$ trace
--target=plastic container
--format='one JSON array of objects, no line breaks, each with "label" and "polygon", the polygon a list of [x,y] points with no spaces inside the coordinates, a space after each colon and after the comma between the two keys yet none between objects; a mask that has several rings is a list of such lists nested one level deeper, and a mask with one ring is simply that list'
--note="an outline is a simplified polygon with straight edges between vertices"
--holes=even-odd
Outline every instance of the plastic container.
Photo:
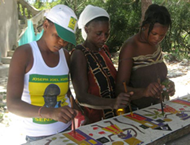
[{"label": "plastic container", "polygon": [[123,108],[119,108],[118,110],[117,108],[116,114],[119,115],[125,114],[125,109]]}]

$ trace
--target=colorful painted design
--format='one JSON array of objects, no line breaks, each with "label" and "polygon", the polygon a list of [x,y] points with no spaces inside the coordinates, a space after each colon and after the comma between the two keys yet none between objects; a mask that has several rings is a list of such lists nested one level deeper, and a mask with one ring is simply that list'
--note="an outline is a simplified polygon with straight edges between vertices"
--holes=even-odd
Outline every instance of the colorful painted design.
[{"label": "colorful painted design", "polygon": [[103,137],[96,139],[103,144],[109,142],[110,142],[109,139],[106,138],[106,137]]},{"label": "colorful painted design", "polygon": [[124,141],[130,145],[140,145],[144,143],[136,138],[132,137]]},{"label": "colorful painted design", "polygon": [[78,144],[83,145],[102,145],[100,142],[94,139],[83,132],[77,129],[76,131],[75,129],[75,133],[72,131],[67,133],[63,133],[63,135],[67,137],[69,139]]},{"label": "colorful painted design", "polygon": [[188,106],[190,106],[190,102],[180,99],[178,99],[171,101],[171,102],[180,104]]},{"label": "colorful painted design", "polygon": [[[165,105],[164,110],[164,112],[166,112],[174,114],[180,113],[181,112],[172,107],[168,105]],[[161,111],[161,109],[158,110]]]},{"label": "colorful painted design", "polygon": [[152,112],[148,110],[144,110],[144,111],[150,113],[148,114],[142,114],[145,116],[150,117],[154,119],[164,116],[162,114],[162,112],[160,112],[156,110],[155,110]]},{"label": "colorful painted design", "polygon": [[[137,134],[137,132],[134,128],[130,127],[122,129],[120,129],[117,125],[112,123],[112,121],[104,121],[104,123],[110,123],[110,126],[105,126],[105,127],[98,125],[91,125],[92,127],[96,126],[102,129],[103,130],[108,131],[106,132],[112,133],[108,135],[108,137],[112,143],[114,140],[113,141],[112,136],[117,135],[118,138],[120,138],[126,142],[130,140],[132,139],[130,138],[135,138],[137,141],[138,139],[136,139]],[[118,122],[122,123],[122,122],[115,118],[114,120]],[[139,140],[140,143],[144,143],[143,142]],[[122,124],[126,124],[128,123],[124,123]],[[133,126],[132,124],[131,126]]]},{"label": "colorful painted design", "polygon": [[181,117],[181,120],[186,120],[190,118],[190,115],[186,114],[188,113],[182,112],[180,114],[176,114],[176,117],[177,115],[180,119]]},{"label": "colorful painted design", "polygon": [[[181,117],[181,120],[186,120],[190,118],[190,116],[186,113],[184,112],[188,112],[183,108],[180,108],[177,110],[172,107],[168,105],[165,105],[164,112],[165,112],[164,121],[169,122],[173,120],[170,119],[166,117],[173,115],[172,114],[176,114],[176,117],[177,115],[180,119]],[[162,111],[161,109],[153,108],[148,108],[150,109],[148,110],[144,110],[144,111],[150,113],[148,114],[143,114],[144,116],[153,117],[151,118],[155,119],[159,117],[162,117],[163,116],[161,112],[160,114],[158,111],[162,112]],[[152,110],[153,109],[155,110],[153,112],[149,111],[149,110]],[[170,114],[166,114],[166,113],[170,113]]]},{"label": "colorful painted design", "polygon": [[160,130],[171,131],[171,129],[168,124],[164,124],[163,122],[157,122],[157,121],[150,118],[148,118],[139,114],[135,113],[134,113],[132,117],[130,114],[126,115],[123,116],[127,118],[128,118],[141,124],[149,128]]},{"label": "colorful painted design", "polygon": [[[187,104],[189,103],[176,103],[167,101],[164,109],[165,115],[160,116],[161,113],[160,104],[155,105],[150,107],[139,110],[133,112],[133,116],[130,115],[130,113],[122,115],[116,116],[116,117],[100,121],[95,123],[80,127],[76,129],[76,135],[71,131],[55,135],[54,137],[50,137],[36,142],[30,144],[32,145],[44,144],[51,145],[56,145],[60,144],[71,145],[126,145],[124,144],[131,145],[144,145],[154,143],[160,144],[160,141],[166,140],[166,142],[170,141],[174,134],[179,134],[187,131],[190,124],[189,120],[190,116],[190,109],[188,110],[189,106]],[[190,98],[190,95],[187,96]],[[183,98],[179,99],[183,100]],[[183,101],[188,102],[186,100]]]},{"label": "colorful painted design", "polygon": [[122,132],[124,132],[116,125],[115,124],[102,128],[103,130],[108,131],[112,133],[117,135],[121,133]]}]

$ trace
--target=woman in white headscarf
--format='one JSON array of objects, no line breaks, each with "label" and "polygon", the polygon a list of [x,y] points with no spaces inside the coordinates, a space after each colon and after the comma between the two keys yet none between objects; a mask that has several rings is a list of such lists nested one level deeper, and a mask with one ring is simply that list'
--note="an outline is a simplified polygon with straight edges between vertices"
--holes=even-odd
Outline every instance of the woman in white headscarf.
[{"label": "woman in white headscarf", "polygon": [[85,25],[92,20],[99,17],[105,17],[109,19],[109,15],[105,10],[101,8],[96,6],[88,5],[80,15],[80,17],[78,23],[78,28],[81,29],[82,36],[85,41],[87,37],[87,35],[85,31]]},{"label": "woman in white headscarf", "polygon": [[115,109],[122,108],[126,108],[129,100],[130,94],[124,93],[119,94],[116,98],[115,91],[115,86],[116,70],[111,60],[110,55],[108,48],[105,44],[109,36],[110,27],[109,26],[109,19],[110,19],[108,14],[105,10],[101,8],[96,6],[88,5],[83,11],[79,17],[78,26],[81,30],[84,41],[81,45],[77,45],[71,56],[71,66],[70,68],[72,81],[76,94],[76,98],[84,110],[85,114],[89,119],[89,123],[93,123],[97,121],[115,116]]}]

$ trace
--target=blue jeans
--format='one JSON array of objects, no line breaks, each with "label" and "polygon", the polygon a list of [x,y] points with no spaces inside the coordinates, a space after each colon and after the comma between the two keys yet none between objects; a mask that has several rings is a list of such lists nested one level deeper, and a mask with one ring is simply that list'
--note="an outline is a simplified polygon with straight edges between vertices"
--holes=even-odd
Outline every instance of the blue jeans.
[{"label": "blue jeans", "polygon": [[[50,136],[51,136],[53,135],[43,136],[35,137],[27,136],[26,134],[26,139],[27,143],[34,141],[40,140],[46,138]],[[71,126],[68,127],[68,128],[60,132],[60,133],[63,132],[71,130]]]}]

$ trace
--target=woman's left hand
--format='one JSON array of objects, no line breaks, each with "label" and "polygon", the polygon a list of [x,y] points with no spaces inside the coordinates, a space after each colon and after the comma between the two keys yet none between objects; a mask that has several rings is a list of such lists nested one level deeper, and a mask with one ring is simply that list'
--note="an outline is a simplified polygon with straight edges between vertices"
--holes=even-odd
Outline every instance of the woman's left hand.
[{"label": "woman's left hand", "polygon": [[169,96],[173,96],[175,93],[175,85],[173,81],[169,80],[168,79],[169,83],[167,91],[169,95]]}]

